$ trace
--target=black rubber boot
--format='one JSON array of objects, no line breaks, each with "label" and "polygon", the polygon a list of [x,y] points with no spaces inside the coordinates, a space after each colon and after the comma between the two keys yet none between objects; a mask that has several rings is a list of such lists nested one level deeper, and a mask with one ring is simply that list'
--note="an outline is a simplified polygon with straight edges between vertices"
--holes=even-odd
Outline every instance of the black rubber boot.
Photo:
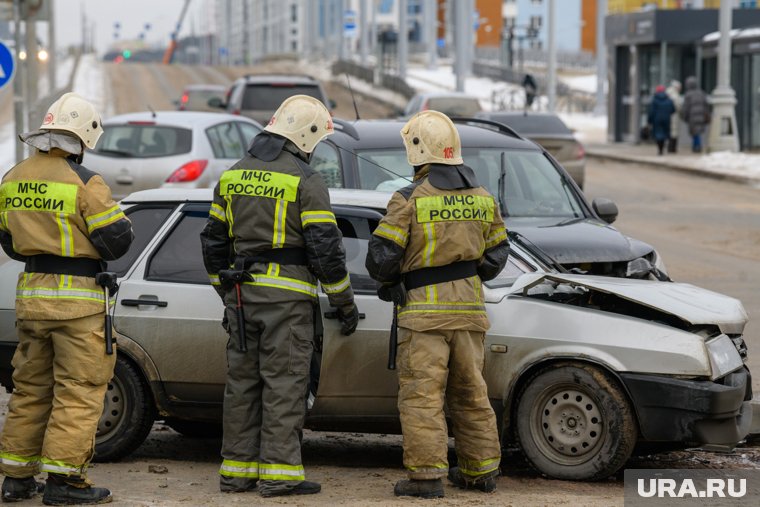
[{"label": "black rubber boot", "polygon": [[31,498],[43,492],[45,484],[37,481],[32,477],[20,479],[19,478],[5,477],[2,486],[2,502],[16,502]]},{"label": "black rubber boot", "polygon": [[99,504],[108,503],[112,501],[111,491],[105,488],[93,487],[84,478],[50,473],[46,483],[42,500],[45,505],[66,505]]},{"label": "black rubber boot", "polygon": [[484,492],[489,493],[496,490],[496,476],[498,475],[498,471],[480,476],[476,477],[469,477],[463,474],[458,467],[454,467],[449,470],[448,477],[449,481],[456,487],[464,489],[475,489]]},{"label": "black rubber boot", "polygon": [[401,480],[396,483],[394,489],[395,496],[410,496],[428,499],[444,497],[444,489],[441,479],[429,480],[418,480],[411,479],[407,480]]},{"label": "black rubber boot", "polygon": [[285,490],[269,491],[261,491],[261,496],[266,497],[286,496],[293,495],[307,495],[319,493],[321,490],[321,486],[319,483],[308,481],[302,481],[293,488]]}]

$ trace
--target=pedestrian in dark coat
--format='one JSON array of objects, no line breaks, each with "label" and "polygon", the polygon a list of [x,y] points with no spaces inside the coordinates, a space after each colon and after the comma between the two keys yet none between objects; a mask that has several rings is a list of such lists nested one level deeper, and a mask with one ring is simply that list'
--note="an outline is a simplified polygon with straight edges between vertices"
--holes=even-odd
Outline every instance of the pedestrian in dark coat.
[{"label": "pedestrian in dark coat", "polygon": [[702,148],[701,136],[704,132],[706,126],[710,121],[710,111],[707,96],[704,91],[700,89],[696,78],[692,76],[687,78],[685,83],[686,91],[681,109],[681,117],[687,124],[689,129],[689,133],[692,137],[692,152],[701,152]]},{"label": "pedestrian in dark coat", "polygon": [[652,135],[656,142],[658,147],[658,154],[662,156],[665,143],[670,137],[671,115],[675,113],[675,107],[672,100],[667,96],[664,85],[658,85],[649,107],[648,122],[651,125]]}]

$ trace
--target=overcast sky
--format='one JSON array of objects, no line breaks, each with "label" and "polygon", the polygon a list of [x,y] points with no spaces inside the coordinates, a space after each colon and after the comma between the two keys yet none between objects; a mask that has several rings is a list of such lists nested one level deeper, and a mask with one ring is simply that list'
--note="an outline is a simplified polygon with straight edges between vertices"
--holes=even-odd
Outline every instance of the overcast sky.
[{"label": "overcast sky", "polygon": [[[90,23],[94,22],[96,51],[103,54],[114,41],[114,24],[118,22],[122,26],[119,31],[121,39],[137,39],[147,22],[151,27],[146,36],[146,42],[167,44],[178,19],[185,0],[54,0],[56,24],[56,37],[59,47],[82,43],[82,12],[85,13]],[[182,28],[181,35],[189,35],[194,27],[197,33],[203,31],[204,16],[202,14],[210,0],[191,0],[190,8]],[[47,39],[47,31],[42,24],[37,28],[43,41]]]}]

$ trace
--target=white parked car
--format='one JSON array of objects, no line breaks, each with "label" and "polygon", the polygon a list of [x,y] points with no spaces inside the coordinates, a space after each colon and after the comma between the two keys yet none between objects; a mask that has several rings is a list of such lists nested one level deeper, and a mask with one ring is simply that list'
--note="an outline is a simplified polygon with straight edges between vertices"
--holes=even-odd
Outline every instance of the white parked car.
[{"label": "white parked car", "polygon": [[135,191],[167,186],[190,188],[213,187],[222,172],[242,157],[253,139],[263,128],[256,122],[244,117],[219,113],[160,111],[133,113],[117,116],[103,122],[104,132],[95,149],[85,154],[83,165],[101,175],[112,190],[114,198],[118,200]]}]

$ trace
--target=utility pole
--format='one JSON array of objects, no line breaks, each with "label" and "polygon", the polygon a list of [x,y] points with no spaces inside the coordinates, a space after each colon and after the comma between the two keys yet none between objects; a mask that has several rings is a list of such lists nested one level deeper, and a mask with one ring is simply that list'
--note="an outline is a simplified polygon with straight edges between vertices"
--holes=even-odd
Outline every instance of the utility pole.
[{"label": "utility pole", "polygon": [[[15,133],[18,134],[24,132],[24,104],[22,82],[22,71],[19,57],[21,45],[21,25],[20,21],[21,11],[21,0],[13,0],[14,32],[15,54],[15,61],[16,67],[13,79],[13,85],[14,99],[13,97],[14,109]],[[23,159],[23,145],[16,136],[15,141],[15,162],[18,163]]]},{"label": "utility pole", "polygon": [[556,91],[557,83],[556,66],[557,62],[556,45],[556,0],[548,0],[548,12],[547,35],[548,57],[547,79],[548,95],[548,108],[551,113],[555,112],[556,106]]},{"label": "utility pole", "polygon": [[406,78],[408,53],[408,0],[398,0],[399,16],[398,15],[399,24],[397,42],[398,76],[404,79]]},{"label": "utility pole", "polygon": [[730,84],[731,62],[731,34],[733,1],[725,1],[720,2],[719,20],[720,36],[718,50],[717,87],[713,90],[711,101],[713,108],[712,119],[709,130],[709,151],[726,151],[737,152],[739,148],[736,117],[735,112],[736,98],[735,93]]},{"label": "utility pole", "polygon": [[428,54],[427,68],[434,71],[437,67],[437,44],[438,10],[438,4],[437,0],[425,0],[423,7],[423,15],[425,30],[424,29]]},{"label": "utility pole", "polygon": [[598,116],[602,116],[606,114],[607,108],[604,86],[607,80],[607,59],[605,37],[605,22],[607,7],[607,0],[597,0],[596,45],[597,75],[596,102],[594,114]]},{"label": "utility pole", "polygon": [[36,111],[38,99],[38,82],[39,78],[38,57],[38,49],[36,31],[36,22],[32,13],[28,13],[25,22],[25,40],[26,58],[25,63],[27,70],[26,91],[27,113],[27,125],[31,128],[37,119]]},{"label": "utility pole", "polygon": [[345,0],[337,0],[337,11],[338,21],[337,25],[338,39],[338,49],[337,56],[338,60],[345,60],[345,46],[346,42],[345,31]]},{"label": "utility pole", "polygon": [[48,56],[47,65],[49,88],[50,93],[53,93],[57,88],[56,75],[57,55],[55,29],[54,16],[54,1],[48,1],[48,12]]},{"label": "utility pole", "polygon": [[455,29],[454,37],[455,55],[456,90],[462,93],[465,89],[465,82],[468,71],[468,67],[467,60],[469,56],[469,45],[472,44],[472,40],[469,28],[472,24],[472,17],[469,0],[461,0],[455,3],[454,25]]},{"label": "utility pole", "polygon": [[369,34],[370,28],[368,25],[368,8],[369,0],[360,0],[360,30],[359,34],[360,38],[360,62],[363,66],[367,66],[368,62],[369,44]]}]

